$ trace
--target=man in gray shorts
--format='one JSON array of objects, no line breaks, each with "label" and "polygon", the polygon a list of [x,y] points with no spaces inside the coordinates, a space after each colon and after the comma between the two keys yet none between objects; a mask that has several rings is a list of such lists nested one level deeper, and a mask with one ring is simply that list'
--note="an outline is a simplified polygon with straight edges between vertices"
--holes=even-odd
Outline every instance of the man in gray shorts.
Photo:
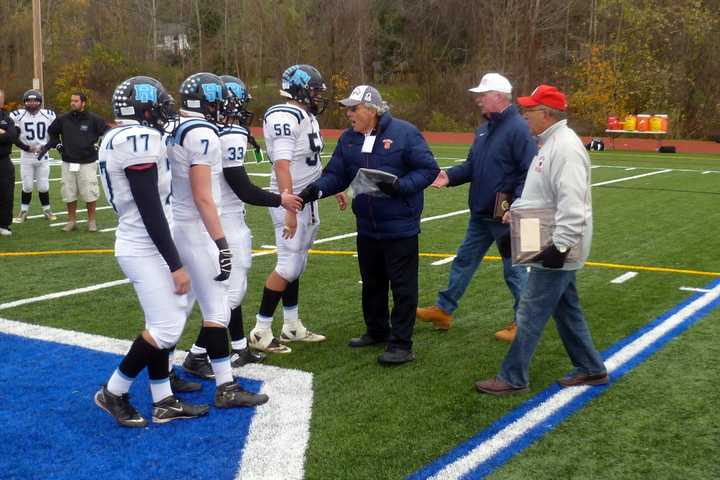
[{"label": "man in gray shorts", "polygon": [[63,230],[68,232],[77,229],[77,201],[78,197],[87,203],[88,223],[88,231],[93,232],[97,231],[95,216],[96,203],[99,193],[96,162],[98,157],[96,145],[100,138],[108,129],[106,122],[100,117],[86,110],[87,97],[82,93],[76,93],[71,96],[70,107],[71,111],[56,118],[48,129],[50,140],[37,155],[43,155],[51,148],[57,148],[62,154],[62,194],[63,200],[67,205],[68,221]]}]

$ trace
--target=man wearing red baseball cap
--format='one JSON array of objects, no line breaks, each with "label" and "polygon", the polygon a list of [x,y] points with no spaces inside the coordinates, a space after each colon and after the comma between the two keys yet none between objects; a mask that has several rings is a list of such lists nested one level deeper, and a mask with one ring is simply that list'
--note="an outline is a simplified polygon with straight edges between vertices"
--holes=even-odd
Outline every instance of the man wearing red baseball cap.
[{"label": "man wearing red baseball cap", "polygon": [[582,268],[589,254],[592,235],[591,175],[590,159],[582,142],[575,132],[567,126],[566,114],[567,104],[565,95],[555,87],[541,84],[529,96],[517,98],[518,104],[524,108],[524,116],[532,132],[539,137],[541,148],[530,166],[521,198],[514,202],[504,221],[509,222],[511,214],[523,209],[551,209],[554,213],[554,227],[550,241],[532,261],[527,284],[521,296],[517,314],[517,334],[503,362],[498,377],[475,383],[476,388],[479,392],[495,395],[529,392],[529,365],[546,323],[553,314],[558,332],[575,369],[557,382],[563,387],[607,384],[608,380],[607,370],[593,342],[580,305],[576,285],[576,271]]}]

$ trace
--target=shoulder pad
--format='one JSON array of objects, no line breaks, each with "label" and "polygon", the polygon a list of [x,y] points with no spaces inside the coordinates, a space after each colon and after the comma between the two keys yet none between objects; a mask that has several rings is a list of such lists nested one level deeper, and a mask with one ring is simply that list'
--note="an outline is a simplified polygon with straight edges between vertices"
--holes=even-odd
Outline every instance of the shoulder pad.
[{"label": "shoulder pad", "polygon": [[300,108],[285,104],[281,104],[272,107],[266,112],[264,117],[264,121],[267,122],[269,117],[271,116],[274,118],[278,116],[288,118],[295,118],[299,124],[306,117],[306,113]]}]

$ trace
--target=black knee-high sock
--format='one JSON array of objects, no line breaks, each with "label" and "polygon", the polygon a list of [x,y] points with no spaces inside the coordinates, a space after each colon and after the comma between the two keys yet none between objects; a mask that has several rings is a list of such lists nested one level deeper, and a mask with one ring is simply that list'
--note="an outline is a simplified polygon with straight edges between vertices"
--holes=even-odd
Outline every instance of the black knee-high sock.
[{"label": "black knee-high sock", "polygon": [[266,287],[264,289],[260,307],[259,314],[264,317],[272,317],[279,302],[282,297],[283,292],[272,290]]},{"label": "black knee-high sock", "polygon": [[207,341],[204,334],[205,330],[205,327],[202,327],[199,332],[195,344],[198,347],[207,349]]},{"label": "black knee-high sock", "polygon": [[240,340],[245,337],[244,331],[242,309],[241,305],[238,305],[237,307],[231,310],[231,316],[229,325],[228,329],[230,334],[231,341],[236,341]]},{"label": "black knee-high sock", "polygon": [[170,349],[154,349],[155,351],[147,365],[148,371],[148,375],[151,380],[162,380],[169,377],[169,373],[168,366]]},{"label": "black knee-high sock", "polygon": [[287,287],[283,293],[282,299],[284,307],[289,308],[294,307],[298,305],[299,289],[299,278],[292,282],[288,283]]},{"label": "black knee-high sock", "polygon": [[228,330],[224,327],[220,328],[216,327],[207,327],[203,326],[202,328],[205,341],[206,341],[206,348],[210,359],[218,359],[228,357],[230,353],[228,338]]},{"label": "black knee-high sock", "polygon": [[32,192],[28,192],[22,191],[21,196],[21,204],[28,205],[30,204],[32,197]]},{"label": "black knee-high sock", "polygon": [[136,378],[137,376],[149,362],[153,357],[157,349],[145,340],[142,335],[139,335],[133,343],[129,351],[121,362],[118,368],[122,374],[128,378]]},{"label": "black knee-high sock", "polygon": [[46,207],[50,205],[49,194],[49,192],[40,192],[38,193],[40,201],[40,202],[43,207]]}]

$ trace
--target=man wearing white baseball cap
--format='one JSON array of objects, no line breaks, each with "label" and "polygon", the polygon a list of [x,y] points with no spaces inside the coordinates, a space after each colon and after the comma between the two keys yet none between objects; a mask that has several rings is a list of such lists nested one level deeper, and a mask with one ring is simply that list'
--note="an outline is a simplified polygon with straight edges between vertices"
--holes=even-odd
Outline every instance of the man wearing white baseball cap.
[{"label": "man wearing white baseball cap", "polygon": [[[435,305],[417,309],[417,319],[432,322],[436,329],[445,330],[449,329],[460,300],[490,246],[495,242],[502,257],[505,281],[514,298],[514,309],[516,313],[521,292],[527,280],[527,270],[522,267],[513,267],[510,252],[510,237],[509,226],[502,223],[502,210],[508,210],[510,203],[521,196],[528,168],[537,151],[537,144],[530,132],[527,124],[512,101],[512,86],[508,79],[497,73],[486,73],[476,87],[469,89],[487,122],[477,129],[475,139],[467,158],[463,164],[441,171],[432,185],[437,188],[461,185],[470,182],[469,198],[470,216],[465,238],[458,249],[450,271],[447,289],[439,292]],[[516,331],[515,321],[494,335],[498,340],[512,342]]]}]

